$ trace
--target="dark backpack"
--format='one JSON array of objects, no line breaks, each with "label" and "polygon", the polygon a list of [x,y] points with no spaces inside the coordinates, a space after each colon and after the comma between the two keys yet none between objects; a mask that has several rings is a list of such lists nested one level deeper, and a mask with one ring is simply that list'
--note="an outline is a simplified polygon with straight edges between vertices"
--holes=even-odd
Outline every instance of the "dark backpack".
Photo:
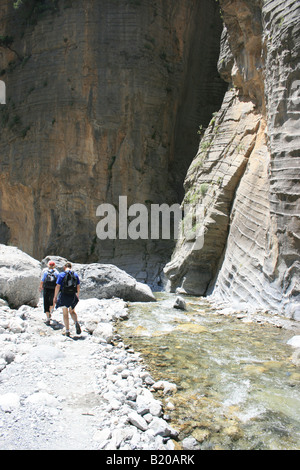
[{"label": "dark backpack", "polygon": [[65,276],[63,280],[62,292],[66,294],[75,294],[77,291],[77,278],[75,275],[73,271],[68,271]]},{"label": "dark backpack", "polygon": [[47,289],[54,290],[56,286],[57,278],[54,271],[48,271],[43,285],[45,289]]}]

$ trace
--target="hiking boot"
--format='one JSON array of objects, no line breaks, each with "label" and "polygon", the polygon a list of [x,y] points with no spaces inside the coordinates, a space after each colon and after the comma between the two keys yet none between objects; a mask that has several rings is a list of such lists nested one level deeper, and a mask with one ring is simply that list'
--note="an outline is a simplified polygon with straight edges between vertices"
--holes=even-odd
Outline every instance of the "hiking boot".
[{"label": "hiking boot", "polygon": [[70,337],[70,332],[68,331],[64,331],[62,334],[67,337]]},{"label": "hiking boot", "polygon": [[78,320],[75,324],[76,329],[76,333],[79,334],[81,333],[81,328],[78,322]]}]

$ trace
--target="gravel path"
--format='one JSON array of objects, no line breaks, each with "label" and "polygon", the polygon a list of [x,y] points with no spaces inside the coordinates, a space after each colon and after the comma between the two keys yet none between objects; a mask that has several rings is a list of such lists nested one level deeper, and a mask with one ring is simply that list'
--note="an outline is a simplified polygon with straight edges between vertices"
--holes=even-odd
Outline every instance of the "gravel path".
[{"label": "gravel path", "polygon": [[[85,325],[94,321],[97,314],[94,307],[92,318],[89,309],[89,301],[81,301],[81,308],[86,304],[86,313],[79,318],[82,328],[82,335],[75,335],[75,330],[71,331],[74,336],[68,338],[62,335],[62,314],[55,312],[52,326],[45,326],[42,305],[35,309],[25,306],[16,311],[3,304],[0,308],[0,371],[0,436],[0,449],[10,449],[91,450],[96,449],[145,450],[173,450],[177,434],[163,417],[162,403],[154,397],[149,387],[160,388],[162,384],[156,384],[144,368],[139,355],[126,349],[121,341],[116,347],[86,331]],[[101,307],[102,316],[109,311],[112,318],[120,306],[117,300],[105,301]]]}]

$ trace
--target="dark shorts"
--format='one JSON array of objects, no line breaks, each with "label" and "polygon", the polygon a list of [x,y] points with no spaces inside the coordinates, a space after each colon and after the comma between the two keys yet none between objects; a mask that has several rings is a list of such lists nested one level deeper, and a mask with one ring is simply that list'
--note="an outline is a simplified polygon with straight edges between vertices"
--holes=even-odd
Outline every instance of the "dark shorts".
[{"label": "dark shorts", "polygon": [[44,289],[44,312],[50,312],[50,307],[54,306],[53,305],[54,294],[55,290],[53,289]]},{"label": "dark shorts", "polygon": [[75,307],[79,301],[79,300],[76,294],[69,295],[64,293],[60,292],[58,298],[56,306],[56,308],[65,307],[74,309]]}]

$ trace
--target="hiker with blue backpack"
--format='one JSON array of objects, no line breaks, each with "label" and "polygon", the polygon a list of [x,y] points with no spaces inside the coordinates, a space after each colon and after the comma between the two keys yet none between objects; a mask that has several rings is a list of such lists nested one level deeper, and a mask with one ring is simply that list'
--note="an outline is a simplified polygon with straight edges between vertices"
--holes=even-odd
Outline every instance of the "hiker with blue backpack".
[{"label": "hiker with blue backpack", "polygon": [[76,328],[76,333],[80,335],[81,330],[75,310],[75,307],[79,301],[80,284],[80,280],[78,274],[72,270],[72,264],[68,262],[64,267],[64,271],[58,275],[55,291],[54,298],[54,303],[56,304],[56,308],[62,307],[63,311],[63,317],[65,328],[65,335],[69,337],[70,336],[69,317],[69,313],[73,320]]},{"label": "hiker with blue backpack", "polygon": [[40,285],[40,293],[43,289],[44,311],[47,317],[46,321],[46,325],[50,326],[51,315],[54,308],[54,295],[56,286],[57,278],[59,273],[55,268],[55,262],[50,260],[48,263],[48,269],[43,273]]}]

